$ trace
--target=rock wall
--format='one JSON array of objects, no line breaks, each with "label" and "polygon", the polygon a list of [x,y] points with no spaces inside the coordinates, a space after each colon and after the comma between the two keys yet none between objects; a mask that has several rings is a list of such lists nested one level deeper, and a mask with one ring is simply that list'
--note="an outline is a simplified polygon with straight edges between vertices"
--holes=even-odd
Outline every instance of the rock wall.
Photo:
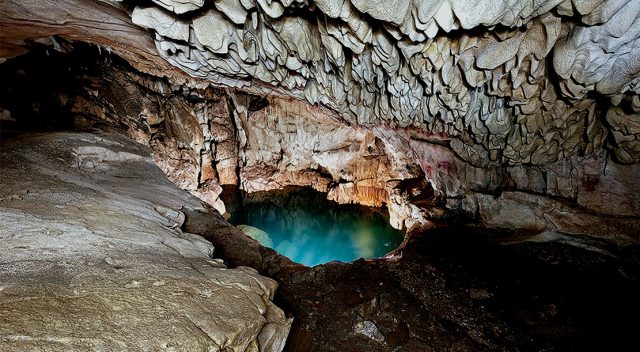
[{"label": "rock wall", "polygon": [[[18,138],[3,137],[0,150],[0,233],[0,265],[0,351],[45,350],[208,350],[280,352],[283,348],[292,321],[272,302],[277,285],[276,281],[259,275],[255,270],[247,267],[227,268],[221,259],[215,258],[213,245],[201,236],[181,231],[186,216],[181,210],[186,208],[195,211],[204,208],[201,201],[172,184],[152,162],[149,149],[119,135],[76,133],[23,134]],[[208,218],[215,223],[223,223],[223,219],[212,214]]]},{"label": "rock wall", "polygon": [[[566,235],[594,234],[625,242],[637,240],[637,219],[640,214],[636,161],[640,160],[638,34],[639,1],[505,1],[501,3],[457,1],[336,2],[330,1],[215,1],[92,2],[87,0],[46,1],[35,3],[13,0],[2,3],[3,57],[15,56],[29,48],[29,37],[63,50],[60,37],[93,42],[125,59],[133,68],[103,68],[99,75],[84,75],[82,94],[66,103],[81,125],[122,131],[153,148],[156,161],[176,183],[225,211],[218,197],[223,184],[237,184],[249,191],[275,189],[291,184],[312,186],[336,201],[389,206],[394,227],[428,226],[429,221],[459,217],[494,228]],[[27,30],[22,28],[27,21],[38,23]],[[118,38],[107,34],[118,28]],[[557,211],[563,222],[549,214]],[[96,21],[102,13],[109,21]],[[77,16],[78,7],[87,15]]]}]

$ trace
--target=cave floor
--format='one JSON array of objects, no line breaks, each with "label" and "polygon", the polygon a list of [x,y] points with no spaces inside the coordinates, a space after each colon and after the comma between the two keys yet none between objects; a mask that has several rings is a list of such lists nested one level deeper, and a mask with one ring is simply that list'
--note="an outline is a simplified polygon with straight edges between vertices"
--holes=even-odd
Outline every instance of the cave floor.
[{"label": "cave floor", "polygon": [[639,297],[640,251],[638,247],[614,248],[600,252],[570,245],[561,241],[542,242],[514,241],[512,236],[463,226],[444,226],[422,233],[414,233],[393,258],[374,260],[358,260],[352,263],[333,262],[311,268],[300,266],[264,247],[244,246],[236,231],[228,229],[222,223],[211,227],[201,213],[187,212],[186,228],[191,232],[201,233],[213,243],[231,265],[249,265],[279,282],[275,302],[295,318],[285,351],[636,351],[640,344],[636,332],[640,307]]}]

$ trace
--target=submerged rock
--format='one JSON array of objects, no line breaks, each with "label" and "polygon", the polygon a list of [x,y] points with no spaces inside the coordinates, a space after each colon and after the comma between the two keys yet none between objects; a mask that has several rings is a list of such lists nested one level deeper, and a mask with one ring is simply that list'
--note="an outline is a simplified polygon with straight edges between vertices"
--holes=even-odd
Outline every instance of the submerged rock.
[{"label": "submerged rock", "polygon": [[259,242],[262,245],[266,247],[273,248],[273,242],[268,233],[258,228],[248,225],[243,224],[235,226],[248,236]]},{"label": "submerged rock", "polygon": [[[23,135],[16,139],[4,139],[0,151],[0,241],[0,350],[175,350],[282,351],[291,322],[271,301],[278,285],[274,280],[258,275],[255,270],[244,267],[229,269],[218,259],[213,259],[214,247],[201,236],[180,231],[185,218],[180,208],[202,209],[201,201],[170,183],[159,168],[153,164],[147,148],[123,137],[107,134],[52,133],[33,135]],[[211,220],[221,222],[222,218],[213,212]]]}]

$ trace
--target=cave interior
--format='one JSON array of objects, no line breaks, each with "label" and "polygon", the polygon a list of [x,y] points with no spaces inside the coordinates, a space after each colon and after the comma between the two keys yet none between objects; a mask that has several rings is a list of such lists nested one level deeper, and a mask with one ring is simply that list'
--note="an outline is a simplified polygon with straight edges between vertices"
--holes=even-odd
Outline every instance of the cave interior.
[{"label": "cave interior", "polygon": [[[10,0],[0,3],[0,351],[45,350],[380,351],[638,351],[640,293],[640,1],[544,1],[525,6],[526,1],[502,1],[492,11],[490,1],[478,1],[475,15],[464,1],[390,1],[136,0],[114,1],[71,0],[34,2]],[[353,259],[300,263],[284,254],[266,231],[245,224],[249,208],[262,225],[313,223],[321,241],[303,241],[295,251],[318,249],[336,253],[352,242],[363,246]],[[338,226],[329,223],[339,217],[400,233],[397,241],[367,255],[375,234],[339,241],[329,235]],[[313,230],[302,226],[298,238]]]}]

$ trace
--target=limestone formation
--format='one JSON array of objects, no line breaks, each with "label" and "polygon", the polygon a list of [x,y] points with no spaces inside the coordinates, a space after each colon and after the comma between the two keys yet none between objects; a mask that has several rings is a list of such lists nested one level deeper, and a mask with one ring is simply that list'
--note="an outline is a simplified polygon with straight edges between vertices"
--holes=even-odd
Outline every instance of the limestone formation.
[{"label": "limestone formation", "polygon": [[[225,212],[219,197],[223,185],[238,185],[246,191],[273,190],[289,185],[307,185],[327,193],[330,199],[376,206],[389,205],[393,226],[428,226],[428,220],[457,213],[501,227],[481,212],[489,208],[486,194],[499,198],[502,191],[526,192],[546,197],[561,197],[573,205],[601,214],[638,216],[637,190],[632,180],[636,164],[640,160],[638,79],[638,1],[460,1],[255,1],[251,0],[126,2],[126,7],[116,1],[94,3],[86,0],[43,1],[35,4],[11,0],[2,3],[2,57],[9,58],[24,52],[33,37],[64,53],[64,43],[55,34],[69,39],[90,41],[126,59],[135,69],[159,78],[139,78],[134,74],[107,74],[117,85],[100,79],[72,102],[72,111],[90,121],[103,121],[116,130],[152,147],[156,161],[171,180]],[[401,182],[422,178],[447,211],[415,206]],[[25,30],[23,24],[30,20],[37,24]],[[145,97],[140,101],[128,100],[128,96]],[[557,229],[548,220],[544,229]]]},{"label": "limestone formation", "polygon": [[[640,225],[640,0],[212,0],[3,0],[0,9],[0,133],[13,128],[66,128],[121,133],[149,147],[150,151],[113,135],[53,134],[5,141],[0,153],[0,236],[5,244],[0,249],[0,314],[0,349],[75,349],[280,351],[291,323],[272,302],[276,283],[247,268],[226,269],[209,243],[181,228],[205,229],[232,265],[251,265],[285,284],[282,299],[295,316],[308,318],[294,329],[289,349],[340,348],[347,334],[350,346],[387,350],[504,349],[508,338],[546,350],[540,343],[510,332],[514,322],[485,323],[484,306],[470,301],[490,299],[493,283],[482,289],[464,286],[463,295],[452,295],[438,268],[419,262],[397,271],[391,267],[407,265],[401,257],[425,250],[428,246],[410,249],[411,235],[388,261],[354,263],[358,277],[366,283],[362,291],[334,291],[330,285],[339,265],[304,269],[262,246],[201,207],[211,206],[224,215],[223,185],[251,192],[282,189],[290,185],[314,187],[336,202],[388,207],[391,225],[414,233],[434,227],[436,222],[471,223],[480,233],[488,229],[510,234],[504,242],[551,242],[618,259],[635,256]],[[517,313],[527,331],[534,320],[556,321],[555,308]],[[420,315],[405,314],[406,302],[414,299]],[[393,279],[398,291],[378,285]],[[448,339],[420,336],[435,331]],[[333,317],[339,300],[342,318]],[[635,274],[612,265],[621,275]],[[174,186],[200,197],[204,204]]]},{"label": "limestone formation", "polygon": [[555,70],[562,79],[563,94],[575,98],[581,98],[589,92],[594,91],[608,95],[615,95],[629,91],[640,94],[640,54],[638,50],[640,46],[640,1],[610,1],[602,1],[591,11],[578,10],[585,25],[573,29],[571,34],[558,43],[553,57]]},{"label": "limestone formation", "polygon": [[[518,163],[544,164],[584,152],[594,152],[604,145],[606,129],[601,123],[604,101],[596,104],[591,95],[600,93],[605,99],[627,92],[637,93],[640,70],[637,57],[640,3],[636,1],[594,1],[586,3],[554,0],[537,2],[515,1],[443,1],[431,2],[402,0],[392,1],[348,1],[268,1],[216,2],[215,7],[192,19],[182,17],[178,20],[165,14],[162,19],[143,21],[142,25],[156,29],[156,43],[162,56],[191,75],[227,85],[243,87],[253,83],[282,88],[290,95],[330,107],[351,123],[370,125],[380,123],[396,126],[415,126],[452,137],[455,151],[467,161],[479,166]],[[189,25],[195,34],[187,40],[176,40],[175,33],[166,33],[171,25],[177,29]],[[140,16],[141,8],[135,8],[134,20]],[[557,74],[560,91],[556,88],[553,76]]]},{"label": "limestone formation", "polygon": [[203,6],[205,0],[152,0],[153,2],[166,9],[174,12],[180,14],[198,9]]},{"label": "limestone formation", "polygon": [[[155,47],[163,58],[193,76],[219,84],[268,93],[282,93],[329,107],[350,123],[369,125],[381,123],[393,126],[414,126],[451,138],[453,150],[465,160],[477,166],[523,163],[541,165],[578,154],[593,153],[604,146],[609,125],[604,124],[608,101],[613,103],[637,97],[640,78],[638,60],[640,2],[614,0],[586,1],[552,0],[532,2],[514,0],[492,1],[422,1],[417,0],[377,1],[277,1],[227,0],[208,3],[201,0],[154,0],[154,7],[133,6],[132,22],[154,32]],[[66,0],[52,11],[61,17],[67,8],[80,6],[87,13],[117,13],[118,9],[81,0]],[[12,0],[4,3],[8,28],[30,5]],[[617,151],[621,160],[638,160],[637,148],[626,146],[628,137]],[[115,43],[89,31],[86,40],[109,44],[116,49],[133,39]],[[2,57],[10,57],[20,42],[11,34]],[[29,11],[41,17],[49,1]],[[114,22],[104,27],[123,26]],[[22,30],[22,37],[34,36]]]},{"label": "limestone formation", "polygon": [[179,210],[185,207],[195,210],[203,208],[199,200],[171,184],[151,160],[148,148],[120,136],[69,133],[23,135],[19,139],[3,140],[0,156],[2,188],[0,192],[0,258],[0,350],[179,350],[282,351],[291,322],[272,302],[277,283],[244,266],[229,270],[215,255],[213,245],[200,236],[181,231],[186,216]]},{"label": "limestone formation", "polygon": [[160,9],[151,7],[152,8],[135,8],[132,13],[132,22],[144,28],[152,28],[158,32],[161,35],[172,39],[186,41],[189,39],[189,26],[170,15]]}]

